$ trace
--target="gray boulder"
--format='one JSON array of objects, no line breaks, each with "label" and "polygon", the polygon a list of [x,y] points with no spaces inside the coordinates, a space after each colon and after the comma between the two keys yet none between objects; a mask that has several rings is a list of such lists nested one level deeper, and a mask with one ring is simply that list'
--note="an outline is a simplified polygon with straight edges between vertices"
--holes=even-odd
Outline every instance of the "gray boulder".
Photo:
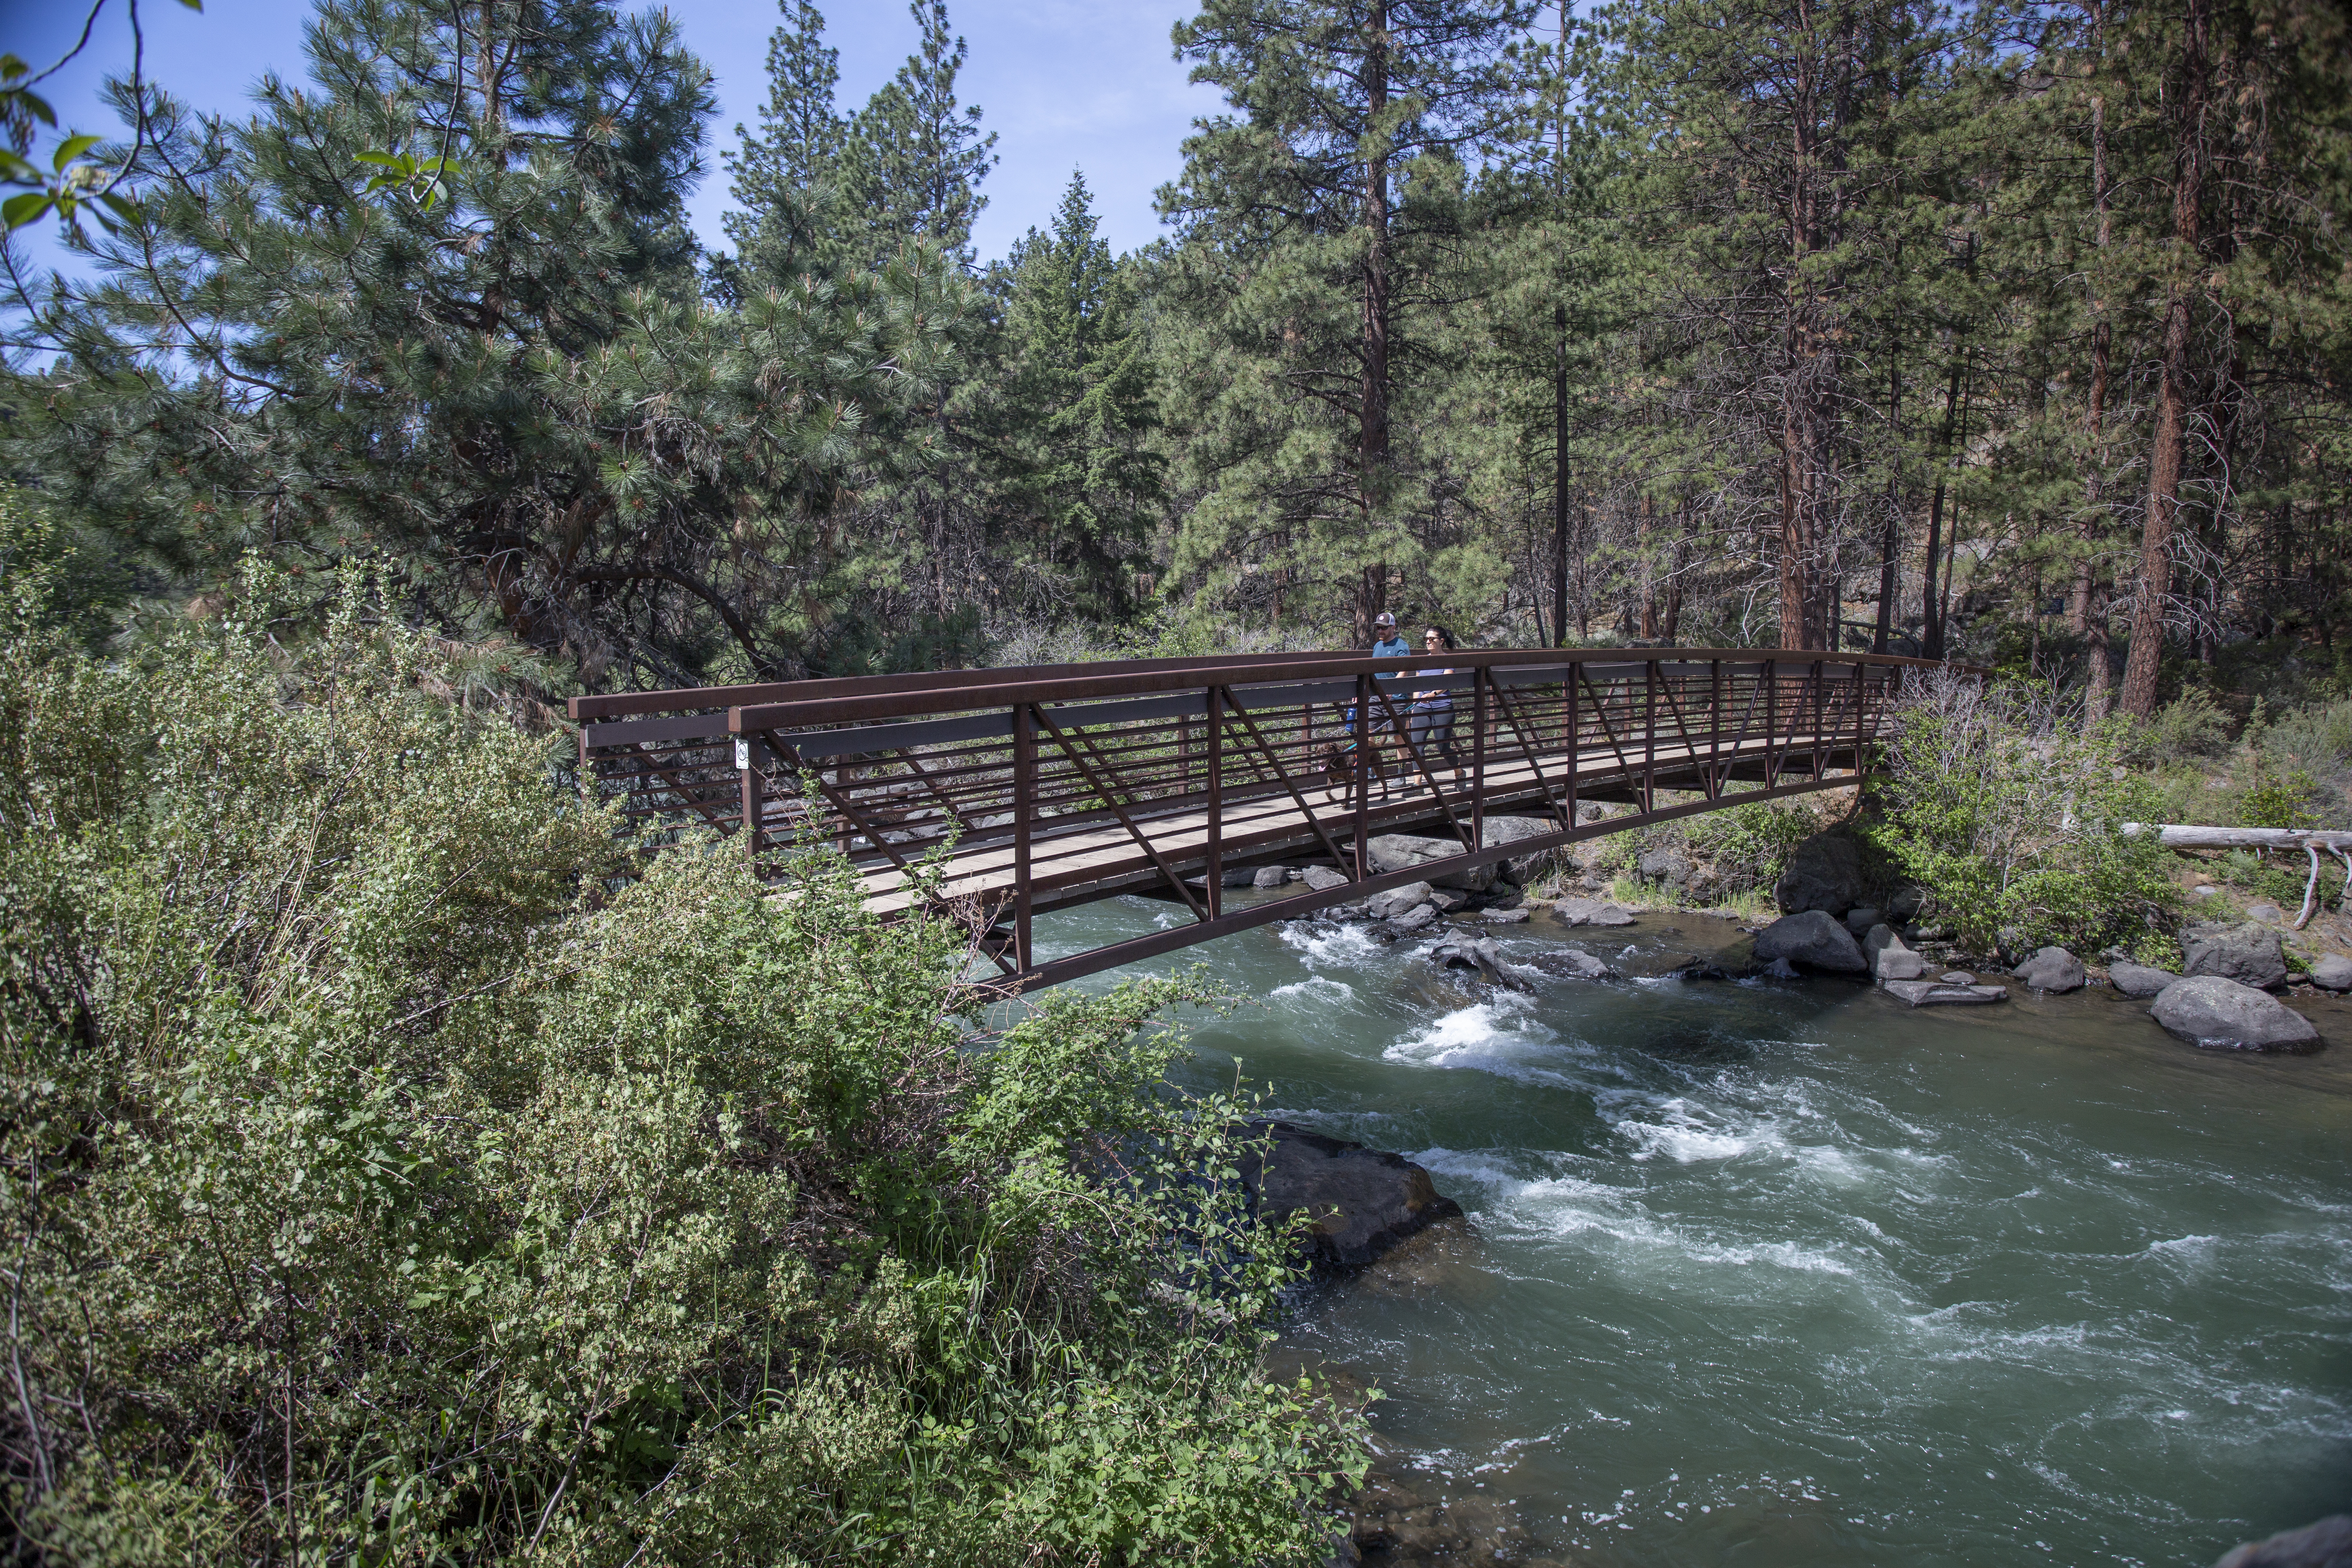
[{"label": "gray boulder", "polygon": [[1954,970],[1943,973],[1937,977],[1939,983],[1949,985],[1971,986],[1977,984],[1977,977],[1969,972]]},{"label": "gray boulder", "polygon": [[1491,924],[1507,924],[1527,922],[1530,917],[1529,911],[1524,908],[1491,908],[1480,912],[1479,918]]},{"label": "gray boulder", "polygon": [[1926,975],[1926,959],[1906,946],[1892,927],[1880,922],[1871,927],[1863,942],[1863,949],[1873,976],[1880,982],[1916,980]]},{"label": "gray boulder", "polygon": [[1886,912],[1893,921],[1907,923],[1916,920],[1925,906],[1926,897],[1924,890],[1915,886],[1906,886],[1896,889],[1889,898]]},{"label": "gray boulder", "polygon": [[1400,912],[1388,918],[1388,924],[1397,932],[1410,932],[1423,929],[1438,921],[1440,918],[1438,910],[1432,903],[1423,903],[1410,910]]},{"label": "gray boulder", "polygon": [[1488,982],[1510,990],[1527,990],[1527,984],[1506,967],[1499,950],[1492,937],[1459,933],[1444,940],[1429,952],[1430,959],[1444,967],[1475,970]]},{"label": "gray boulder", "polygon": [[2246,912],[2250,920],[2267,924],[2278,924],[2285,918],[2279,906],[2267,902],[2259,902],[2248,907]]},{"label": "gray boulder", "polygon": [[2278,933],[2254,921],[2235,924],[2212,923],[2189,926],[2182,934],[2183,978],[2218,977],[2262,989],[2273,989],[2285,984],[2288,974]]},{"label": "gray boulder", "polygon": [[1303,1246],[1311,1261],[1328,1269],[1362,1268],[1437,1220],[1461,1215],[1459,1205],[1437,1193],[1426,1169],[1398,1155],[1319,1134],[1285,1121],[1253,1121],[1249,1130],[1271,1134],[1271,1148],[1246,1152],[1238,1163],[1240,1177],[1249,1187],[1261,1217],[1276,1222],[1302,1210],[1312,1218]]},{"label": "gray boulder", "polygon": [[2336,993],[2352,991],[2352,959],[2337,954],[2327,954],[2311,966],[2310,976],[2314,984],[2321,989]]},{"label": "gray boulder", "polygon": [[1562,947],[1537,955],[1530,961],[1534,966],[1549,973],[1590,980],[1614,978],[1619,973],[1608,963],[1581,948],[1570,945]]},{"label": "gray boulder", "polygon": [[[1532,884],[1555,871],[1573,868],[1574,861],[1566,847],[1535,851],[1500,862],[1496,868],[1501,880],[1522,886]],[[1553,819],[1524,816],[1492,816],[1483,820],[1480,837],[1482,847],[1494,847],[1559,830]]]},{"label": "gray boulder", "polygon": [[1367,908],[1371,919],[1387,920],[1430,902],[1433,889],[1428,882],[1415,882],[1371,895],[1367,901]]},{"label": "gray boulder", "polygon": [[1635,923],[1633,915],[1614,903],[1585,899],[1570,898],[1560,900],[1553,908],[1553,917],[1569,926],[1623,927]]},{"label": "gray boulder", "polygon": [[1870,966],[1851,933],[1827,912],[1816,909],[1783,916],[1757,935],[1754,952],[1758,961],[1768,963],[1779,959],[1822,972],[1846,973],[1866,973]]},{"label": "gray boulder", "polygon": [[1642,852],[1637,860],[1637,872],[1643,879],[1678,888],[1689,881],[1692,864],[1685,855],[1673,848],[1655,848]]},{"label": "gray boulder", "polygon": [[2087,971],[2082,961],[2068,951],[2055,946],[2044,946],[2013,971],[2014,976],[2034,991],[2064,994],[2083,988],[2087,984]]},{"label": "gray boulder", "polygon": [[1459,911],[1469,903],[1471,896],[1458,890],[1442,888],[1433,888],[1428,900],[1443,913],[1449,914]]},{"label": "gray boulder", "polygon": [[1864,939],[1870,931],[1884,922],[1884,913],[1880,909],[1870,906],[1858,906],[1845,912],[1844,921],[1850,932],[1859,940]]},{"label": "gray boulder", "polygon": [[2124,995],[2138,998],[2154,997],[2181,977],[2172,973],[2126,961],[2118,961],[2109,967],[2109,981]]},{"label": "gray boulder", "polygon": [[[1371,837],[1367,845],[1374,869],[1383,873],[1410,870],[1420,866],[1459,857],[1465,852],[1459,840],[1404,835],[1383,835]],[[1487,865],[1452,871],[1429,879],[1434,885],[1481,893],[1493,886],[1498,876],[1495,866]]]},{"label": "gray boulder", "polygon": [[[1227,867],[1222,871],[1220,879],[1222,887],[1237,889],[1255,886],[1258,873],[1255,868],[1238,868]],[[1205,885],[1197,881],[1194,885]]]},{"label": "gray boulder", "polygon": [[2339,1514],[2302,1529],[2287,1531],[2235,1548],[2220,1560],[2214,1568],[2352,1568],[2352,1515]]},{"label": "gray boulder", "polygon": [[1310,889],[1318,892],[1328,891],[1345,886],[1350,880],[1346,875],[1330,868],[1308,865],[1302,872],[1302,879]]},{"label": "gray boulder", "polygon": [[1281,887],[1288,880],[1288,868],[1281,866],[1270,866],[1258,868],[1255,873],[1252,885],[1258,889],[1265,889]]},{"label": "gray boulder", "polygon": [[1884,987],[1886,992],[1910,1006],[1984,1005],[2006,1001],[2008,993],[2004,987],[1989,984],[1950,984],[1939,981],[1910,980],[1887,983]]},{"label": "gray boulder", "polygon": [[1785,915],[1818,910],[1838,917],[1864,899],[1865,889],[1860,846],[1852,834],[1835,829],[1808,837],[1795,847],[1774,888],[1776,902]]},{"label": "gray boulder", "polygon": [[2321,1039],[2315,1027],[2305,1018],[2257,988],[2217,974],[2189,975],[2165,989],[2156,999],[2151,1012],[2159,1024],[2175,1036],[2200,1047],[2216,1049],[2301,1051],[2317,1048]]}]

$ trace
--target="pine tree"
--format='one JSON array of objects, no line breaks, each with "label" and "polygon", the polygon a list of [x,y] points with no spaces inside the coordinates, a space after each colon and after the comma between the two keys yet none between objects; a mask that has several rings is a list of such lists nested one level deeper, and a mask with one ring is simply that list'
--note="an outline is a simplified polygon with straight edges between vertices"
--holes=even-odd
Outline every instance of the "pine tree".
[{"label": "pine tree", "polygon": [[987,203],[977,189],[996,163],[994,132],[981,133],[982,109],[959,106],[954,84],[969,51],[964,39],[950,33],[945,0],[910,0],[908,8],[920,32],[917,49],[853,120],[848,133],[844,173],[850,221],[863,226],[862,247],[866,258],[879,259],[910,239],[925,240],[969,266],[971,225]]},{"label": "pine tree", "polygon": [[[47,370],[10,373],[7,458],[151,570],[150,587],[173,595],[216,588],[249,549],[307,574],[387,558],[409,603],[453,631],[481,626],[579,664],[591,684],[788,674],[820,657],[830,622],[883,567],[873,542],[839,525],[842,494],[904,446],[901,414],[933,395],[965,309],[962,285],[919,253],[877,274],[757,290],[730,312],[701,298],[682,200],[698,171],[709,76],[660,14],[627,19],[587,0],[466,16],[406,0],[335,0],[311,26],[312,87],[268,80],[248,120],[208,122],[167,105],[136,231],[93,245],[100,286],[58,285],[36,326],[58,355]],[[443,202],[370,187],[363,151],[447,148],[457,165]]]},{"label": "pine tree", "polygon": [[1028,557],[1072,577],[1076,606],[1092,616],[1115,617],[1131,602],[1132,576],[1162,500],[1162,458],[1149,441],[1158,423],[1148,340],[1136,325],[1133,270],[1116,260],[1101,237],[1083,174],[1075,171],[1048,234],[1031,230],[1009,258],[1003,326],[1005,365],[1000,397],[1012,465],[998,490],[1008,538]]},{"label": "pine tree", "polygon": [[787,20],[772,34],[768,56],[770,89],[756,134],[738,125],[739,150],[725,155],[736,207],[722,217],[722,227],[738,247],[737,258],[719,276],[740,291],[744,276],[777,281],[811,268],[828,276],[837,271],[843,257],[838,232],[843,200],[840,163],[847,140],[847,124],[837,111],[838,50],[824,44],[824,17],[810,0],[779,0]]},{"label": "pine tree", "polygon": [[[1454,289],[1439,279],[1468,258],[1460,244],[1465,152],[1496,131],[1509,105],[1501,49],[1525,14],[1517,0],[1210,0],[1173,34],[1195,80],[1218,86],[1235,112],[1203,121],[1185,144],[1186,168],[1160,201],[1184,240],[1175,274],[1192,328],[1183,375],[1206,404],[1198,417],[1212,429],[1195,460],[1211,494],[1188,520],[1175,564],[1194,574],[1300,575],[1349,609],[1360,641],[1388,596],[1391,571],[1422,556],[1411,523],[1437,510],[1418,451],[1398,452],[1395,412],[1401,387],[1419,391],[1443,333],[1425,319]],[[1276,527],[1258,521],[1270,505]]]}]

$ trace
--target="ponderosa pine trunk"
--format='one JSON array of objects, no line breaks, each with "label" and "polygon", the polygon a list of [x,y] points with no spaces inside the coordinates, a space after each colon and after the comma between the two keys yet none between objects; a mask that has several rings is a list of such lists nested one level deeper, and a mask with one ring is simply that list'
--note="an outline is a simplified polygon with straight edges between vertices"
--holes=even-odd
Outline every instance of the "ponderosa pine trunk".
[{"label": "ponderosa pine trunk", "polygon": [[[1372,146],[1366,159],[1364,202],[1365,243],[1359,467],[1360,502],[1368,542],[1376,529],[1390,449],[1388,335],[1389,319],[1389,194],[1386,188],[1386,153],[1381,142],[1388,93],[1388,35],[1386,5],[1375,2],[1368,20],[1365,61],[1367,133]],[[1369,641],[1371,618],[1384,604],[1389,573],[1385,563],[1376,562],[1367,571],[1367,590],[1359,616],[1360,637]]]},{"label": "ponderosa pine trunk", "polygon": [[2129,651],[2121,695],[2122,710],[2139,717],[2151,716],[2155,710],[2166,608],[2170,591],[2172,546],[2186,457],[2191,293],[2199,260],[2208,74],[2209,0],[2187,0],[2179,90],[2170,100],[2174,116],[2173,250],[2172,277],[2167,289],[2147,504],[2145,517]]},{"label": "ponderosa pine trunk", "polygon": [[[2104,427],[2113,332],[2106,315],[2103,268],[2111,237],[2112,221],[2108,197],[2107,149],[2104,93],[2094,93],[2091,99],[2092,181],[2096,218],[2093,293],[2092,370],[2087,416],[2088,471],[2085,479],[2085,514],[2079,544],[2081,551],[2070,605],[2070,626],[2085,649],[2085,722],[2095,725],[2105,717],[2113,697],[2105,596],[2097,572],[2099,542],[2104,530],[2105,451]],[[2095,47],[2100,69],[2104,68],[2104,0],[2093,6]]]}]

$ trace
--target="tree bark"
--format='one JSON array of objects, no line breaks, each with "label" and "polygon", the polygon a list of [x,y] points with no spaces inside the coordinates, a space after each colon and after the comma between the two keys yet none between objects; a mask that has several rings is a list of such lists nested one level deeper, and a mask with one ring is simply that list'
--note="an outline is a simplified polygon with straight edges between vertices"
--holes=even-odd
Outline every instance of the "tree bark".
[{"label": "tree bark", "polygon": [[1553,504],[1553,621],[1558,646],[1567,646],[1570,536],[1569,515],[1568,395],[1567,374],[1567,322],[1564,304],[1556,304],[1554,317],[1556,334],[1554,375],[1555,461]]},{"label": "tree bark", "polygon": [[1926,657],[1940,659],[1944,651],[1944,628],[1938,610],[1937,584],[1947,476],[1962,377],[1962,362],[1956,342],[1948,377],[1947,401],[1935,450],[1936,479],[1932,489],[1923,574],[1922,621],[1922,650]]},{"label": "tree bark", "polygon": [[[1368,543],[1372,535],[1385,487],[1385,470],[1390,450],[1389,391],[1389,195],[1386,185],[1387,159],[1381,125],[1388,101],[1387,62],[1389,45],[1386,0],[1376,0],[1368,17],[1365,73],[1368,107],[1367,135],[1370,144],[1365,169],[1364,217],[1366,235],[1362,334],[1363,348],[1360,405],[1360,498]],[[1359,616],[1361,637],[1369,641],[1370,619],[1385,599],[1388,573],[1384,563],[1375,563],[1366,574],[1373,582]]]},{"label": "tree bark", "polygon": [[2166,606],[2170,590],[2172,542],[2178,520],[2180,481],[2186,459],[2191,275],[2197,269],[2204,163],[2204,119],[2207,104],[2209,0],[2187,0],[2178,94],[2171,95],[2175,116],[2172,279],[2167,289],[2156,426],[2150,458],[2150,478],[2129,650],[2121,695],[2122,710],[2142,718],[2154,714]]},{"label": "tree bark", "polygon": [[[2095,262],[2092,271],[2092,368],[2087,420],[2089,468],[2085,477],[2085,512],[2079,544],[2081,550],[2070,606],[2070,628],[2084,644],[2085,662],[2085,721],[2095,725],[2105,718],[2112,700],[2112,678],[2105,596],[2099,578],[2097,555],[2104,524],[2105,453],[2104,425],[2110,364],[2112,329],[2105,311],[2103,266],[2111,237],[2112,222],[2108,198],[2107,148],[2104,93],[2094,93],[2091,100],[2092,178],[2096,221]],[[2094,0],[2093,16],[2098,69],[2104,68],[2104,0]]]}]

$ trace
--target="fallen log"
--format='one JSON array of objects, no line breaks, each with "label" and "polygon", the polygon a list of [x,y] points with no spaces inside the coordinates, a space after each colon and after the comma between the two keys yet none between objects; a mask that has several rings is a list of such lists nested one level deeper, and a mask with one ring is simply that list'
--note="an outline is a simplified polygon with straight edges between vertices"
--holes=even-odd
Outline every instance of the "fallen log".
[{"label": "fallen log", "polygon": [[2125,837],[2142,837],[2154,830],[2163,847],[2179,849],[2218,848],[2302,849],[2309,857],[2310,868],[2303,905],[2292,929],[2302,930],[2315,912],[2321,866],[2320,853],[2324,848],[2333,853],[2345,865],[2347,890],[2352,887],[2352,831],[2276,828],[2237,828],[2193,825],[2127,823],[2121,826]]}]

